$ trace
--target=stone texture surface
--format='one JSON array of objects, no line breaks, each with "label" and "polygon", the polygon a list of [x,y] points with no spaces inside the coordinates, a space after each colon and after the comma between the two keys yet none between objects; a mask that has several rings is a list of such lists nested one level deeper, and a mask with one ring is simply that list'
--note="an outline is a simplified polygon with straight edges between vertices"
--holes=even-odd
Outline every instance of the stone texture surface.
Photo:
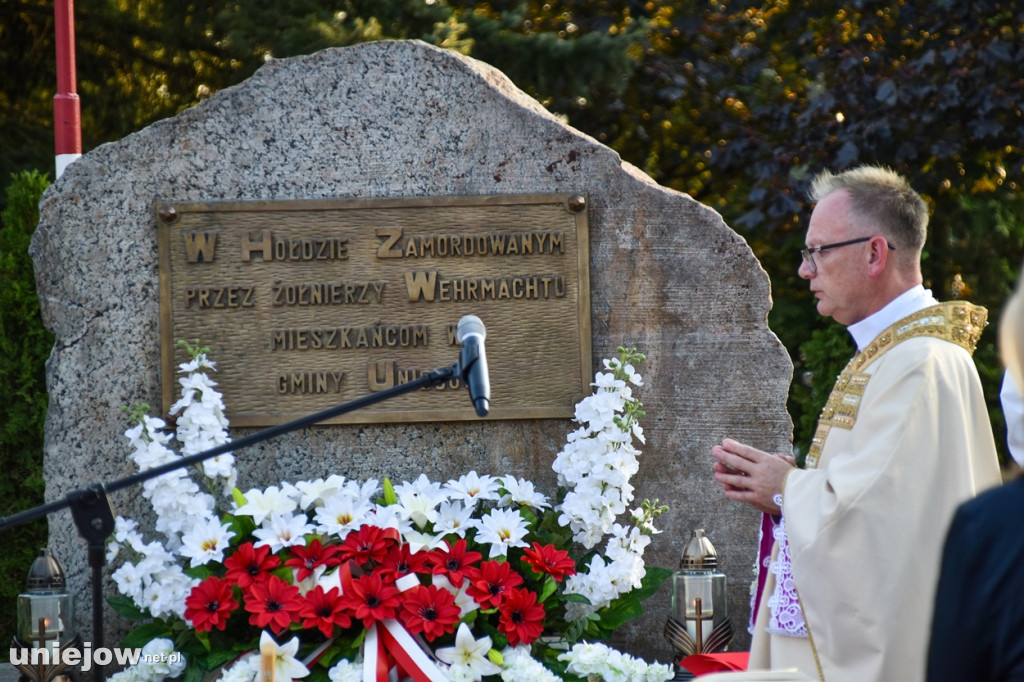
[{"label": "stone texture surface", "polygon": [[[757,519],[751,510],[723,498],[712,478],[709,448],[726,435],[778,452],[790,448],[791,422],[783,408],[793,367],[765,320],[771,304],[768,278],[745,242],[710,208],[657,184],[595,140],[565,125],[490,66],[416,41],[372,43],[268,63],[247,81],[187,111],[84,155],[46,192],[32,246],[44,318],[57,339],[47,366],[50,403],[46,426],[45,471],[49,501],[73,490],[132,473],[121,407],[139,401],[160,404],[156,223],[150,205],[155,199],[204,200],[359,198],[585,191],[590,195],[592,310],[595,368],[620,345],[633,345],[648,355],[640,397],[645,404],[647,442],[636,483],[636,499],[657,498],[672,507],[648,553],[648,562],[673,568],[692,527],[706,528],[730,580],[730,604],[742,646],[748,643],[745,631]],[[314,427],[239,453],[241,488],[331,474],[411,480],[422,472],[439,481],[469,471],[527,476],[550,493],[556,483],[550,464],[573,425],[561,420]],[[89,574],[85,550],[66,511],[50,517],[51,541],[82,601],[80,629],[89,630]],[[667,585],[648,602],[647,614],[624,630],[620,644],[638,655],[667,661],[670,650],[662,635],[669,595]],[[112,494],[115,512],[139,516],[142,500],[136,490]],[[108,612],[107,642],[115,642],[119,623]]]}]

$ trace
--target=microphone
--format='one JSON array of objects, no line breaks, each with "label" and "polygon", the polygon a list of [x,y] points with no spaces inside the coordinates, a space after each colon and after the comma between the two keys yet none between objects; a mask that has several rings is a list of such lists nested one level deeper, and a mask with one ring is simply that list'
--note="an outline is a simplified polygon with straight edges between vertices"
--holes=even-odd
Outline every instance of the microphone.
[{"label": "microphone", "polygon": [[476,315],[466,315],[457,323],[456,338],[461,347],[459,366],[460,380],[468,386],[471,400],[479,417],[487,416],[489,409],[490,392],[489,377],[484,345],[486,331],[483,322]]}]

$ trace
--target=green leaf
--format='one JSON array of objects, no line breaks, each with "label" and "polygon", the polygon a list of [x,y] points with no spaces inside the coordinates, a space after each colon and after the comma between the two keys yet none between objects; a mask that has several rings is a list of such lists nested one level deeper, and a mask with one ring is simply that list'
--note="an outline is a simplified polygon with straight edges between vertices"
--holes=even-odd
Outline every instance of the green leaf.
[{"label": "green leaf", "polygon": [[206,659],[208,665],[211,669],[215,669],[234,660],[244,653],[244,650],[215,650],[210,652]]},{"label": "green leaf", "polygon": [[390,478],[385,477],[382,484],[384,495],[384,502],[385,506],[397,504],[397,497],[392,484],[389,479]]},{"label": "green leaf", "polygon": [[673,571],[660,567],[654,566],[646,566],[646,573],[641,582],[641,587],[632,591],[630,595],[641,601],[645,600],[655,593],[659,588],[673,573]]},{"label": "green leaf", "polygon": [[246,499],[243,493],[235,486],[232,490],[232,497],[237,507],[243,507],[246,503]]},{"label": "green leaf", "polygon": [[129,597],[122,595],[118,595],[107,600],[109,605],[119,614],[127,618],[134,620],[140,620],[150,618],[151,614],[139,608]]},{"label": "green leaf", "polygon": [[181,682],[202,682],[204,676],[207,671],[199,669],[200,668],[189,665],[186,669]]},{"label": "green leaf", "polygon": [[162,637],[172,639],[173,632],[169,625],[163,621],[159,620],[151,623],[147,623],[139,626],[131,630],[126,636],[123,641],[122,646],[128,649],[140,648],[154,639]]},{"label": "green leaf", "polygon": [[542,603],[552,594],[554,593],[557,588],[557,582],[549,575],[546,579],[543,586],[542,592],[540,593],[538,601]]}]

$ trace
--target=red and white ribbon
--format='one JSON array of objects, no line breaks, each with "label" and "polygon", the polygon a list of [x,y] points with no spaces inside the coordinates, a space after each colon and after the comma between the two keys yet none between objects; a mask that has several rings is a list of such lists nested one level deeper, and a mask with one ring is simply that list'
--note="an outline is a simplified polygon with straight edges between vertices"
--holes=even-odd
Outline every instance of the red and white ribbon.
[{"label": "red and white ribbon", "polygon": [[[363,682],[388,682],[390,669],[396,665],[401,673],[411,678],[416,682],[448,682],[448,677],[398,620],[389,618],[375,623],[367,630],[363,645]],[[398,579],[395,584],[402,592],[420,584],[418,579],[413,573]]]}]

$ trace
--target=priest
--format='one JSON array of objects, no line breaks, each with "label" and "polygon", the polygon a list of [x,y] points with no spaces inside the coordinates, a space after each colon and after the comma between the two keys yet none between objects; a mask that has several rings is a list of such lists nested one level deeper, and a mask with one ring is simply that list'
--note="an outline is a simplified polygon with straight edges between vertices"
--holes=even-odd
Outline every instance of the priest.
[{"label": "priest", "polygon": [[798,274],[808,281],[819,313],[846,326],[859,350],[840,375],[823,410],[803,468],[794,467],[792,458],[728,439],[713,448],[715,476],[728,498],[751,505],[766,514],[764,545],[771,553],[759,566],[766,573],[756,600],[750,669],[796,669],[812,679],[834,682],[911,682],[924,679],[928,639],[943,540],[953,512],[961,502],[1000,482],[1000,471],[985,401],[972,354],[986,322],[986,310],[962,301],[940,303],[922,285],[920,261],[928,220],[927,205],[904,178],[883,167],[863,166],[837,174],[826,172],[813,179],[810,198],[814,203]]}]

